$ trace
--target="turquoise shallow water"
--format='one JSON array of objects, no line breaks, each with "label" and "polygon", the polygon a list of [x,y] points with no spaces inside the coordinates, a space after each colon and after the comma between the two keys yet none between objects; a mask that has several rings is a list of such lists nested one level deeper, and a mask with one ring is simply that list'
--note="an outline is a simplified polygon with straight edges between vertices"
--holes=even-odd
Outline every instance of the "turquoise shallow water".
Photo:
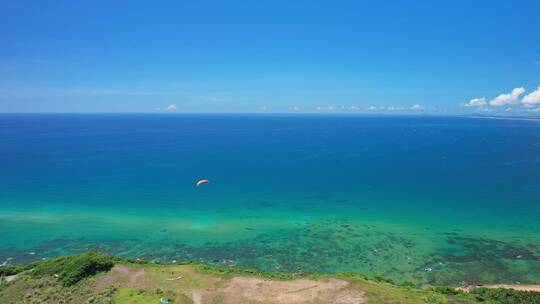
[{"label": "turquoise shallow water", "polygon": [[[12,115],[2,114],[0,122],[0,264],[29,261],[96,248],[117,255],[165,262],[193,260],[226,266],[239,266],[291,272],[322,272],[356,271],[371,275],[383,275],[399,280],[445,284],[464,282],[540,282],[540,122],[532,121],[445,117],[406,117],[287,115]],[[210,183],[197,189],[194,184],[200,178],[210,178]]]}]

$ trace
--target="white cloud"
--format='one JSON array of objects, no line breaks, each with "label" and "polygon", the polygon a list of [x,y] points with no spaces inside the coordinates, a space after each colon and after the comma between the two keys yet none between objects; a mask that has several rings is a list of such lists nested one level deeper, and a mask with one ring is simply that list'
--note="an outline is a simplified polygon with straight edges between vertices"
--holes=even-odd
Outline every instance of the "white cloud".
[{"label": "white cloud", "polygon": [[486,104],[486,98],[484,97],[480,98],[476,98],[472,99],[468,102],[469,103],[463,104],[463,106],[468,107],[478,107],[485,106]]},{"label": "white cloud", "polygon": [[527,109],[527,112],[540,112],[540,107],[536,107],[538,108],[533,108]]},{"label": "white cloud", "polygon": [[391,111],[400,111],[405,109],[403,107],[391,106],[390,106],[386,108],[388,109],[386,110]]},{"label": "white cloud", "polygon": [[410,107],[410,110],[423,110],[426,108],[422,105],[418,104],[414,104],[414,105]]},{"label": "white cloud", "polygon": [[524,97],[522,100],[523,103],[527,105],[535,104],[539,104],[540,102],[540,85],[536,90],[532,92],[525,96]]},{"label": "white cloud", "polygon": [[501,94],[490,101],[490,105],[495,106],[499,106],[511,104],[515,104],[519,103],[519,98],[525,91],[526,90],[522,87],[518,87],[518,88],[513,89],[511,93],[505,94]]},{"label": "white cloud", "polygon": [[297,106],[295,106],[291,108],[293,109],[291,110],[296,111],[300,111],[300,108]]},{"label": "white cloud", "polygon": [[354,106],[350,106],[349,109],[349,110],[356,111],[360,110],[360,108],[356,106],[352,105]]},{"label": "white cloud", "polygon": [[509,107],[504,110],[507,112],[512,112],[513,110],[514,109]]},{"label": "white cloud", "polygon": [[319,106],[315,109],[318,111],[334,111],[335,109],[335,107],[333,106]]},{"label": "white cloud", "polygon": [[367,109],[367,110],[372,111],[377,110],[377,107],[372,105],[373,106],[369,106]]},{"label": "white cloud", "polygon": [[176,111],[177,109],[176,105],[175,104],[171,104],[166,107],[162,108],[158,108],[158,110],[163,111]]}]

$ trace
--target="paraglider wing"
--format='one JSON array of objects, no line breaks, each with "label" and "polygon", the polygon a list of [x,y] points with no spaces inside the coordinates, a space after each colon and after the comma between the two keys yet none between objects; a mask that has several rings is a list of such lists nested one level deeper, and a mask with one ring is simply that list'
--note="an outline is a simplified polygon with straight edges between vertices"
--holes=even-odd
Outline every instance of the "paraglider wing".
[{"label": "paraglider wing", "polygon": [[201,179],[203,180],[199,180],[196,184],[197,188],[198,187],[206,183],[209,183],[209,180],[205,179]]}]

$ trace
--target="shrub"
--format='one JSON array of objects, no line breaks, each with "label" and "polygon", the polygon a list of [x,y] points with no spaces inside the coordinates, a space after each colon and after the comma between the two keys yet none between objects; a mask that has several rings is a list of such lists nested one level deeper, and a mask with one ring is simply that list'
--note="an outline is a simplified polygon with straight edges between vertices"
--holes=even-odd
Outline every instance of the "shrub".
[{"label": "shrub", "polygon": [[416,288],[416,286],[413,282],[409,281],[403,281],[403,282],[399,284],[399,286],[407,288]]},{"label": "shrub", "polygon": [[477,300],[482,301],[486,301],[490,300],[499,302],[505,304],[516,304],[520,303],[535,304],[540,304],[540,292],[526,291],[519,291],[511,289],[495,288],[497,289],[483,288],[476,288],[470,292],[475,296]]},{"label": "shrub", "polygon": [[456,295],[461,293],[461,292],[452,287],[442,286],[438,286],[433,288],[433,292],[434,290],[435,292],[447,295]]},{"label": "shrub", "polygon": [[376,276],[372,278],[377,282],[383,282],[388,283],[393,285],[395,284],[393,280],[392,279],[381,276]]},{"label": "shrub", "polygon": [[7,276],[14,275],[26,270],[30,269],[34,267],[34,264],[27,264],[25,265],[16,265],[4,266],[0,266],[0,276]]},{"label": "shrub", "polygon": [[350,281],[359,281],[368,280],[369,278],[361,274],[350,272],[343,272],[337,274],[337,277]]},{"label": "shrub", "polygon": [[426,299],[426,303],[431,304],[446,304],[447,302],[446,298],[443,296],[439,294],[429,294]]},{"label": "shrub", "polygon": [[285,273],[273,272],[252,269],[232,268],[226,268],[220,267],[201,264],[195,264],[195,269],[199,272],[214,275],[228,276],[235,275],[255,275],[263,277],[272,279],[287,280],[295,278],[295,275]]},{"label": "shrub", "polygon": [[33,274],[37,276],[52,275],[57,274],[60,282],[65,286],[70,286],[75,284],[86,277],[92,276],[99,272],[110,270],[113,267],[114,263],[112,259],[95,251],[91,251],[75,256],[61,257],[44,262],[37,265],[33,273]]}]

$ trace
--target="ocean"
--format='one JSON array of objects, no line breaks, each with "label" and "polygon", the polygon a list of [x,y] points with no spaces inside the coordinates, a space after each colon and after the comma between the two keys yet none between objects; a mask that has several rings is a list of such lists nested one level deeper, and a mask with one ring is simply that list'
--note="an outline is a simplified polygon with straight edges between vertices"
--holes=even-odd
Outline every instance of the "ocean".
[{"label": "ocean", "polygon": [[[397,281],[437,284],[483,283],[540,283],[540,121],[467,117],[268,114],[0,114],[0,264],[9,265],[95,249],[122,257],[165,263],[194,261],[226,267],[244,267],[293,273],[320,272],[357,272],[372,276],[381,275]],[[196,187],[195,182],[207,178],[209,183]]]}]

